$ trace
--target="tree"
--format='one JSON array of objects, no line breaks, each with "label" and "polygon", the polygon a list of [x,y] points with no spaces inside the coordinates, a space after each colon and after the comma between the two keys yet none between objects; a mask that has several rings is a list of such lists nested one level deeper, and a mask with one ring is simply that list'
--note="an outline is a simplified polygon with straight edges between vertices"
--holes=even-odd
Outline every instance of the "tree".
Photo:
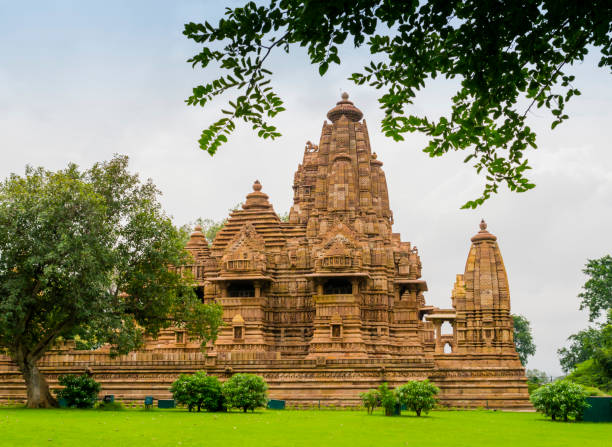
[{"label": "tree", "polygon": [[[185,242],[189,239],[189,234],[196,225],[200,225],[208,243],[212,244],[217,234],[225,225],[227,223],[227,219],[223,219],[219,221],[215,221],[214,219],[198,217],[194,222],[185,225],[181,228],[183,229],[185,234]],[[242,207],[242,202],[236,205],[228,210],[230,214],[235,211]]]},{"label": "tree", "polygon": [[225,401],[228,408],[237,408],[241,409],[245,412],[261,407],[267,406],[267,393],[268,385],[262,377],[256,375],[240,373],[234,375],[223,384],[222,390]]},{"label": "tree", "polygon": [[427,414],[431,409],[435,408],[437,401],[435,397],[439,392],[439,388],[427,380],[422,381],[410,381],[396,389],[396,393],[399,403],[406,405],[407,409],[415,411],[417,416],[420,416],[423,411]]},{"label": "tree", "polygon": [[[358,85],[367,84],[381,91],[379,102],[384,112],[381,131],[396,141],[403,140],[405,133],[419,131],[431,137],[424,151],[434,158],[459,149],[468,152],[464,162],[470,162],[486,182],[482,195],[463,206],[473,208],[482,203],[504,183],[512,191],[523,192],[535,187],[524,175],[530,167],[524,153],[536,145],[536,136],[526,120],[533,107],[550,109],[553,127],[566,120],[565,105],[572,97],[580,94],[568,69],[593,49],[601,49],[600,68],[612,66],[612,9],[606,1],[577,2],[570,0],[536,0],[521,2],[464,0],[395,2],[383,0],[361,0],[324,2],[289,0],[270,0],[267,6],[249,2],[241,7],[227,8],[225,15],[216,25],[208,23],[186,23],[183,34],[202,46],[202,50],[187,61],[212,72],[216,78],[207,84],[196,86],[186,104],[205,106],[214,98],[232,92],[238,97],[222,112],[224,116],[204,130],[199,141],[200,147],[213,155],[235,128],[237,119],[250,124],[260,137],[273,139],[281,135],[268,121],[284,110],[283,103],[270,84],[274,74],[265,65],[272,51],[290,52],[294,47],[305,47],[311,64],[318,65],[319,73],[324,76],[331,64],[341,64],[342,44],[367,45],[372,59],[360,73],[354,73],[349,79]],[[438,119],[415,115],[410,108],[419,92],[438,76],[459,81],[460,86],[452,101],[451,111]]]},{"label": "tree", "polygon": [[[568,379],[586,386],[599,388],[606,391],[612,391],[612,308],[608,312],[608,319],[606,323],[601,324],[600,329],[589,328],[588,330],[594,333],[593,339],[588,340],[588,347],[582,345],[581,358],[581,362],[577,362],[573,365],[571,374],[568,377]],[[564,358],[562,357],[561,362],[565,369],[566,366],[563,362]],[[570,348],[575,347],[573,344]],[[563,348],[560,353],[566,348]]]},{"label": "tree", "polygon": [[530,323],[523,315],[516,315],[512,314],[514,329],[514,343],[522,365],[525,366],[527,362],[527,358],[535,354],[536,350],[531,331]]},{"label": "tree", "polygon": [[397,402],[397,398],[395,394],[389,387],[387,382],[383,382],[378,388],[378,393],[380,397],[380,405],[384,408],[385,412],[385,416],[393,416]]},{"label": "tree", "polygon": [[589,313],[589,321],[594,322],[602,313],[605,315],[609,309],[612,309],[612,256],[606,255],[601,258],[588,260],[585,268],[583,271],[589,278],[583,286],[583,292],[578,295],[581,299],[580,310],[588,309]]},{"label": "tree", "polygon": [[535,369],[526,369],[526,375],[529,394],[530,394],[536,389],[549,382],[549,377],[546,372]]},{"label": "tree", "polygon": [[63,389],[56,391],[57,398],[65,400],[68,407],[83,408],[93,408],[96,402],[98,394],[102,386],[87,374],[78,376],[74,375],[65,375],[59,376],[58,381],[60,385],[64,387]]},{"label": "tree", "polygon": [[195,407],[199,413],[203,407],[206,411],[220,411],[223,407],[223,399],[221,382],[215,376],[209,376],[203,371],[198,371],[192,375],[181,374],[177,380],[172,383],[170,390],[176,402],[187,406],[190,413]]},{"label": "tree", "polygon": [[57,405],[36,363],[59,338],[78,336],[84,342],[110,343],[112,355],[126,353],[141,346],[145,336],[155,336],[161,329],[174,325],[182,327],[205,343],[216,338],[218,326],[222,323],[222,310],[218,304],[203,305],[195,296],[192,278],[181,276],[168,266],[181,266],[191,262],[180,234],[162,210],[158,200],[159,192],[151,181],[144,182],[127,171],[128,157],[115,156],[110,162],[97,163],[90,169],[81,172],[74,163],[57,172],[27,167],[24,176],[13,174],[0,185],[0,347],[4,347],[20,369],[26,383],[28,407],[48,407]]},{"label": "tree", "polygon": [[[558,350],[561,366],[565,372],[571,371],[581,365],[580,370],[577,374],[581,379],[590,381],[592,386],[600,386],[608,382],[612,377],[612,368],[607,367],[612,347],[612,256],[606,255],[601,258],[588,260],[583,272],[589,277],[583,286],[583,291],[578,295],[581,299],[580,310],[589,310],[589,319],[592,323],[599,318],[602,313],[607,314],[607,320],[597,323],[595,327],[590,327],[568,337],[570,343],[569,347],[563,347]],[[597,377],[602,372],[603,376]]]},{"label": "tree", "polygon": [[364,393],[360,393],[360,397],[364,406],[366,409],[368,414],[372,414],[374,410],[377,406],[380,406],[381,402],[380,395],[378,391],[374,389],[371,389]]},{"label": "tree", "polygon": [[586,402],[587,393],[582,386],[567,380],[560,380],[540,387],[531,394],[530,399],[537,411],[541,412],[554,420],[561,419],[568,422],[569,417],[579,418],[588,404]]},{"label": "tree", "polygon": [[601,331],[596,328],[590,327],[575,334],[570,335],[567,339],[571,342],[569,346],[558,349],[557,352],[560,358],[560,363],[563,371],[567,373],[574,369],[577,365],[591,358],[596,348],[600,345],[602,336]]}]

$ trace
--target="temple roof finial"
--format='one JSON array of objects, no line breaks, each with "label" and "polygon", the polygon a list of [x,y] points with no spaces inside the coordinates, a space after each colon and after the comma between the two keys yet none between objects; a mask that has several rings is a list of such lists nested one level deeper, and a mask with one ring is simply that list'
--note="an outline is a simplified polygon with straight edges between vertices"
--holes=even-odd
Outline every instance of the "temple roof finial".
[{"label": "temple roof finial", "polygon": [[202,231],[202,227],[199,224],[195,226],[188,242],[186,245],[187,248],[204,247],[208,247],[208,242],[207,244],[206,238]]},{"label": "temple roof finial", "polygon": [[497,237],[489,232],[487,230],[487,224],[484,219],[485,218],[482,218],[480,224],[479,223],[480,230],[476,235],[471,238],[472,243],[473,242],[489,240],[492,241],[496,241]]},{"label": "temple roof finial", "polygon": [[268,200],[268,195],[262,192],[262,186],[259,180],[255,180],[252,187],[253,191],[246,196],[246,200],[241,207],[245,210],[252,209],[270,209],[272,208]]},{"label": "temple roof finial", "polygon": [[327,115],[328,119],[334,122],[344,116],[351,121],[356,122],[360,121],[363,117],[363,112],[354,106],[353,102],[348,100],[349,96],[347,92],[343,92],[341,96],[341,100],[337,102],[335,107],[330,110]]}]

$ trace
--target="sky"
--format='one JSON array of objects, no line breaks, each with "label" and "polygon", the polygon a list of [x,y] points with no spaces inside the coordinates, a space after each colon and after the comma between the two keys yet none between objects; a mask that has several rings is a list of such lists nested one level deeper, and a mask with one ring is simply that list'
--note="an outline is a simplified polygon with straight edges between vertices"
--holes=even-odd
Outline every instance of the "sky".
[{"label": "sky", "polygon": [[[479,219],[485,218],[492,233],[496,234],[509,277],[512,311],[530,319],[538,351],[527,365],[557,377],[561,372],[556,350],[565,345],[567,336],[589,325],[586,312],[580,311],[578,295],[586,278],[581,271],[586,261],[612,252],[612,85],[609,73],[598,68],[596,52],[572,69],[582,95],[573,99],[566,108],[571,120],[550,131],[551,115],[540,109],[529,114],[529,125],[538,133],[538,150],[528,153],[536,188],[524,195],[503,191],[475,210],[460,210],[461,204],[479,195],[483,184],[471,166],[462,163],[464,152],[433,159],[421,151],[428,141],[423,135],[409,135],[399,144],[381,135],[377,90],[351,84],[346,78],[368,62],[366,51],[344,48],[341,66],[333,66],[324,78],[308,63],[304,51],[271,57],[270,66],[275,75],[273,84],[288,109],[274,121],[284,136],[274,141],[258,139],[248,126],[239,125],[235,133],[213,158],[197,148],[200,131],[220,116],[224,99],[203,110],[184,105],[193,86],[204,83],[216,74],[193,68],[185,61],[198,51],[198,46],[181,35],[184,23],[219,20],[225,7],[243,2],[183,1],[116,1],[94,2],[70,1],[0,1],[0,178],[23,171],[27,164],[55,170],[74,162],[85,168],[116,153],[129,155],[131,169],[145,178],[151,178],[163,193],[162,204],[178,226],[200,217],[221,219],[250,192],[253,181],[259,178],[276,211],[283,214],[291,207],[293,177],[307,140],[318,143],[325,115],[346,90],[367,121],[372,147],[384,164],[395,223],[393,230],[418,247],[429,288],[425,299],[434,306],[451,307],[450,294],[456,273],[463,273],[471,238],[478,230]],[[431,117],[447,113],[456,83],[437,81],[427,86],[410,110]]]}]

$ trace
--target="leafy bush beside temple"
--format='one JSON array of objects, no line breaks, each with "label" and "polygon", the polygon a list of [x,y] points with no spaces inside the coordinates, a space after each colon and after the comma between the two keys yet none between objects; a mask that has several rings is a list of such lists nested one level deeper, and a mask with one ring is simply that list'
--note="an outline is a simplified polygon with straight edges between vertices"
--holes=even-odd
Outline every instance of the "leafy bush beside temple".
[{"label": "leafy bush beside temple", "polygon": [[543,386],[534,391],[530,398],[536,410],[552,418],[552,420],[559,420],[568,421],[570,417],[575,418],[580,418],[583,412],[587,407],[586,398],[588,395],[587,391],[580,385],[567,380],[561,380]]},{"label": "leafy bush beside temple", "polygon": [[182,374],[172,385],[170,389],[174,399],[179,404],[187,405],[189,412],[196,408],[199,413],[203,407],[206,411],[220,411],[224,408],[221,382],[215,376],[208,376],[204,371],[199,371],[192,375],[188,375]]},{"label": "leafy bush beside temple", "polygon": [[63,375],[58,378],[59,384],[65,388],[54,391],[59,399],[65,399],[67,407],[86,408],[93,408],[97,400],[98,394],[101,388],[100,384],[88,375]]}]

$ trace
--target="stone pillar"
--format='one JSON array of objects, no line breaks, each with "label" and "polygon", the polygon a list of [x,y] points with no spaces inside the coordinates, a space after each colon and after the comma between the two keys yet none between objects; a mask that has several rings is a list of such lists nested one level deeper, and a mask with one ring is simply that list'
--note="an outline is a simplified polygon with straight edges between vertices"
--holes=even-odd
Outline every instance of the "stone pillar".
[{"label": "stone pillar", "polygon": [[439,320],[435,320],[434,324],[435,330],[435,351],[438,353],[443,352],[444,348],[441,342],[441,326],[442,322]]},{"label": "stone pillar", "polygon": [[358,278],[353,278],[351,279],[352,289],[352,293],[353,295],[357,295],[359,291],[359,282]]}]

